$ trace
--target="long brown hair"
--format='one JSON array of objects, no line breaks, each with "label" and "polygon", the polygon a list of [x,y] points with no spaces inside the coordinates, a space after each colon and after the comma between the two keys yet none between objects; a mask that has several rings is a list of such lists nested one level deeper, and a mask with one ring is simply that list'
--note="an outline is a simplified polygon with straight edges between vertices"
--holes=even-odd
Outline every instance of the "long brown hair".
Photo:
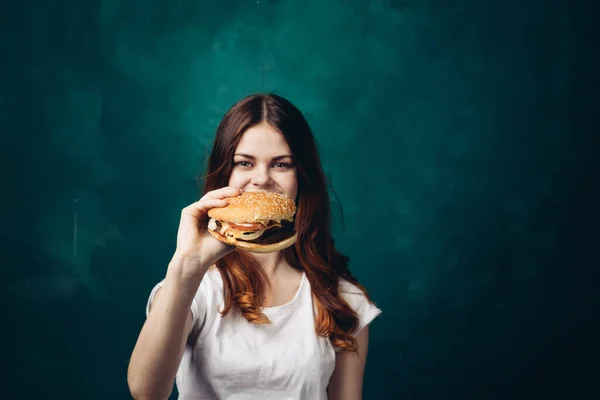
[{"label": "long brown hair", "polygon": [[[249,128],[265,121],[284,135],[294,157],[297,170],[298,187],[297,210],[295,221],[298,238],[295,245],[283,250],[285,259],[292,267],[304,271],[310,284],[317,311],[315,325],[317,334],[330,339],[334,346],[351,351],[357,351],[356,339],[350,334],[358,327],[358,316],[338,293],[339,278],[343,278],[361,289],[368,299],[366,291],[351,274],[348,268],[348,257],[336,250],[331,233],[329,197],[325,177],[316,143],[308,123],[300,111],[286,99],[274,94],[254,94],[243,99],[229,109],[218,126],[207,168],[204,185],[204,193],[227,185],[233,166],[233,155],[243,133]],[[223,279],[225,304],[221,313],[225,316],[235,302],[245,319],[254,323],[271,323],[261,311],[265,298],[264,294],[268,279],[254,257],[245,252],[235,251],[218,260],[216,265]]]}]

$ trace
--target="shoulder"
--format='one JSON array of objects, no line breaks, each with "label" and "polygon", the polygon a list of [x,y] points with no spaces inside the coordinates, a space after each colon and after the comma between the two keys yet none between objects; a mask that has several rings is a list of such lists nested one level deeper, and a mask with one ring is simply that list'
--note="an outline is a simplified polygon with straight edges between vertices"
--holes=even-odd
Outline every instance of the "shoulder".
[{"label": "shoulder", "polygon": [[338,283],[338,291],[341,297],[352,307],[354,307],[369,301],[363,291],[356,285],[342,278],[339,278]]},{"label": "shoulder", "polygon": [[364,295],[362,291],[359,287],[345,279],[339,277],[338,282],[338,286],[340,293],[350,294],[355,295],[362,294]]},{"label": "shoulder", "polygon": [[[194,297],[191,307],[192,317],[194,325],[198,323],[203,323],[206,317],[212,310],[216,310],[218,305],[222,303],[223,299],[223,281],[219,271],[216,267],[211,267],[206,273],[202,280]],[[146,316],[148,316],[152,303],[157,293],[162,287],[164,283],[164,278],[154,286],[151,291],[146,306]]]},{"label": "shoulder", "polygon": [[353,333],[355,336],[363,328],[371,323],[382,311],[371,301],[367,297],[359,287],[352,283],[342,278],[339,278],[338,291],[343,300],[348,304],[357,315],[359,319],[359,322],[357,328]]}]

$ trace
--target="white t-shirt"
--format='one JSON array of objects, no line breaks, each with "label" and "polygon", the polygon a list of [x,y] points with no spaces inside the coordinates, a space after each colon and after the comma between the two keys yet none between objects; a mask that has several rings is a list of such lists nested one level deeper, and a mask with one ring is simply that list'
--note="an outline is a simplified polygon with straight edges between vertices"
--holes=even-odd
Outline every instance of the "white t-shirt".
[{"label": "white t-shirt", "polygon": [[[191,307],[193,318],[192,329],[176,377],[176,383],[180,400],[236,400],[240,399],[279,400],[327,400],[326,388],[335,366],[335,350],[330,341],[316,334],[310,284],[304,273],[298,290],[293,300],[281,306],[264,308],[263,312],[273,323],[266,325],[249,323],[234,306],[224,318],[219,312],[224,304],[222,279],[217,268],[211,268],[202,280]],[[380,314],[381,310],[371,303],[357,287],[342,279],[339,286],[341,295],[358,314],[359,324],[355,334]],[[152,290],[146,310],[147,315],[154,294],[163,282],[159,282]]]}]

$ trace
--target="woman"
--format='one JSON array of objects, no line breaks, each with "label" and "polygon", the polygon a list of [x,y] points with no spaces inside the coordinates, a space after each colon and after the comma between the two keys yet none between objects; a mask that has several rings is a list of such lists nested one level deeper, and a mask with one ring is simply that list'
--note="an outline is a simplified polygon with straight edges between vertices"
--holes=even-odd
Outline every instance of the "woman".
[{"label": "woman", "polygon": [[[177,236],[177,247],[163,280],[152,291],[148,300],[147,317],[132,354],[128,372],[128,385],[135,399],[167,399],[176,381],[180,399],[360,399],[368,345],[368,325],[381,311],[370,302],[365,291],[351,275],[347,266],[348,258],[336,250],[330,234],[330,211],[328,194],[322,166],[310,127],[300,111],[288,101],[278,95],[252,95],[240,101],[228,111],[219,125],[209,160],[203,198],[183,209]],[[207,210],[228,205],[228,198],[240,195],[244,191],[268,191],[281,193],[296,201],[295,228],[299,235],[295,245],[274,253],[248,253],[216,240],[207,231]]]}]

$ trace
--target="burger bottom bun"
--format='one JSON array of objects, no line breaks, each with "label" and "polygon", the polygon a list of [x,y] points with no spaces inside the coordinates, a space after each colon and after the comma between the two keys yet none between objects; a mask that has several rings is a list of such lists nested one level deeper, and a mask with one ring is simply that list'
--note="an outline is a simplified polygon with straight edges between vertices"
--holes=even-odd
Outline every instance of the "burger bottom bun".
[{"label": "burger bottom bun", "polygon": [[263,244],[240,240],[236,240],[235,238],[227,238],[217,232],[207,229],[208,231],[213,237],[222,242],[242,250],[255,253],[269,253],[279,251],[292,246],[296,241],[298,236],[296,231],[289,233],[291,235],[275,243]]}]

